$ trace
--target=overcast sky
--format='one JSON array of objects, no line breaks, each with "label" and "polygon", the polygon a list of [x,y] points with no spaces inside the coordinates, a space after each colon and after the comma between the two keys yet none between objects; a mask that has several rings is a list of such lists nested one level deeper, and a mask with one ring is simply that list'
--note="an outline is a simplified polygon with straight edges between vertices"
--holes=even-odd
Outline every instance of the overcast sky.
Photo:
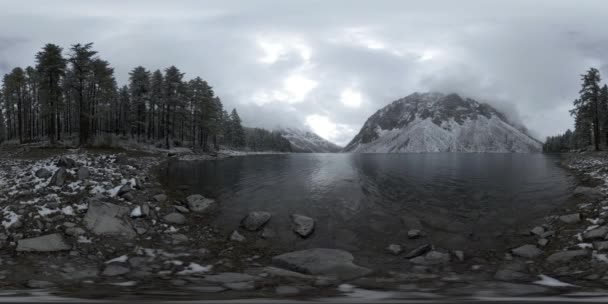
[{"label": "overcast sky", "polygon": [[126,83],[129,70],[140,64],[152,70],[175,65],[190,78],[200,76],[208,81],[228,108],[237,107],[246,125],[270,128],[285,126],[311,129],[327,139],[343,145],[350,141],[371,114],[392,101],[416,91],[454,92],[488,102],[516,117],[539,138],[566,130],[573,125],[568,110],[579,89],[579,75],[593,65],[608,76],[608,1],[486,1],[390,1],[318,0],[264,1],[260,0],[222,1],[8,1],[0,0],[0,73],[5,73],[16,66],[32,65],[35,53],[48,41],[68,48],[71,44],[93,42],[100,55],[115,67],[118,82]]}]

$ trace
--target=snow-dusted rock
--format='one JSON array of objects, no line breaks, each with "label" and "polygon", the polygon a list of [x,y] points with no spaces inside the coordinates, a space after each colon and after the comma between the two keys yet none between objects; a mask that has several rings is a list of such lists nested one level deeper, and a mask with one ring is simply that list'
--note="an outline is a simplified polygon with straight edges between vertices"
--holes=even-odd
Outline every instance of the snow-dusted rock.
[{"label": "snow-dusted rock", "polygon": [[391,244],[385,249],[389,252],[394,255],[398,255],[403,252],[403,250],[401,246],[397,244]]},{"label": "snow-dusted rock", "polygon": [[97,235],[103,235],[120,236],[128,238],[134,238],[136,234],[129,216],[130,215],[130,211],[128,207],[120,206],[110,203],[102,202],[96,199],[90,199],[87,212],[84,218],[85,227]]},{"label": "snow-dusted rock", "polygon": [[195,194],[187,197],[187,205],[190,210],[196,213],[202,213],[208,211],[215,205],[215,201],[211,199],[206,198],[199,194]]},{"label": "snow-dusted rock", "polygon": [[247,230],[252,231],[258,231],[270,220],[272,215],[268,212],[262,211],[253,211],[248,214],[241,222],[241,226]]},{"label": "snow-dusted rock", "polygon": [[314,219],[310,218],[310,217],[298,214],[292,214],[291,217],[293,224],[293,231],[297,233],[299,235],[304,238],[308,237],[314,231],[315,223]]},{"label": "snow-dusted rock", "polygon": [[126,194],[134,190],[133,189],[130,183],[126,183],[118,190],[117,195],[117,196],[122,197]]},{"label": "snow-dusted rock", "polygon": [[64,167],[69,169],[72,168],[76,167],[76,162],[72,159],[65,156],[61,156],[57,163],[57,166],[60,167]]},{"label": "snow-dusted rock", "polygon": [[349,280],[369,274],[372,270],[353,264],[354,258],[349,252],[336,249],[316,248],[286,253],[273,257],[272,262],[275,266],[306,274],[319,275],[337,278],[343,280]]},{"label": "snow-dusted rock", "polygon": [[418,229],[410,229],[407,234],[408,236],[408,238],[412,239],[419,238],[422,234],[422,232]]},{"label": "snow-dusted rock", "polygon": [[71,246],[65,242],[65,241],[61,234],[56,233],[50,234],[33,238],[19,240],[17,246],[17,251],[34,252],[44,252],[59,251],[70,250]]},{"label": "snow-dusted rock", "polygon": [[606,226],[601,226],[601,227],[585,232],[582,236],[584,240],[591,240],[604,239],[608,233],[608,227]]}]

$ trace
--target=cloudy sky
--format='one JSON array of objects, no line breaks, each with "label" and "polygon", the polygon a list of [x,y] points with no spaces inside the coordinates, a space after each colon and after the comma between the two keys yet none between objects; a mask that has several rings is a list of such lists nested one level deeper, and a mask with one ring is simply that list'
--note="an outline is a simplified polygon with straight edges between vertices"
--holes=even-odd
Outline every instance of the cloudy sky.
[{"label": "cloudy sky", "polygon": [[539,138],[565,130],[573,125],[567,111],[579,88],[579,75],[593,65],[608,75],[608,1],[509,0],[501,1],[302,0],[180,1],[10,1],[0,0],[0,74],[14,67],[31,65],[35,54],[44,43],[51,42],[68,48],[71,44],[93,42],[101,57],[111,62],[116,69],[118,82],[125,83],[130,69],[140,64],[152,70],[177,65],[189,78],[199,76],[211,83],[227,108],[237,107],[246,125],[270,128],[281,126],[308,128],[329,140],[344,145],[356,134],[366,119],[378,109],[394,100],[416,91],[454,92],[488,102],[518,118]]}]

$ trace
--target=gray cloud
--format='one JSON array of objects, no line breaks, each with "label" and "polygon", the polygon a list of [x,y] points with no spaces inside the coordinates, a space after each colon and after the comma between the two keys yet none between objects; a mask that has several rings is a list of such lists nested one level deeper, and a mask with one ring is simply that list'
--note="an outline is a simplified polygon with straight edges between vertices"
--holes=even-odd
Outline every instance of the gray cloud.
[{"label": "gray cloud", "polygon": [[[3,4],[0,19],[0,72],[5,72],[15,66],[31,65],[35,54],[44,43],[53,42],[68,48],[71,43],[93,42],[101,57],[110,61],[116,69],[118,81],[125,83],[129,70],[138,65],[159,70],[175,64],[189,77],[201,76],[211,83],[228,108],[237,107],[247,125],[271,128],[277,126],[308,127],[307,122],[316,122],[324,135],[341,144],[347,143],[369,115],[394,100],[416,91],[434,90],[457,93],[492,103],[524,124],[540,137],[563,131],[573,125],[567,111],[578,90],[579,75],[591,66],[597,66],[608,78],[608,35],[603,30],[608,24],[603,12],[608,11],[608,3],[604,1],[499,1],[355,1],[351,0],[315,1],[181,1],[174,3],[163,1],[109,1],[97,2],[73,1],[23,1]],[[361,104],[356,108],[340,102],[341,94],[346,88],[361,95]]]}]

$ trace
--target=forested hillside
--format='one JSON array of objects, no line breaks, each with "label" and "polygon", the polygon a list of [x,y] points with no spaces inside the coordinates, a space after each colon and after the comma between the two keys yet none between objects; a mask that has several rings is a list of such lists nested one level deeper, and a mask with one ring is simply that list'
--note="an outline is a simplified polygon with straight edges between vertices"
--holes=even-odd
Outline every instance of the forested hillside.
[{"label": "forested hillside", "polygon": [[54,44],[46,44],[35,56],[35,66],[17,67],[4,76],[0,93],[0,142],[10,141],[16,143],[47,142],[51,144],[61,141],[80,146],[97,145],[116,138],[141,142],[167,148],[183,146],[204,150],[217,150],[222,146],[237,149],[290,151],[289,142],[278,139],[276,134],[260,129],[245,130],[236,109],[228,112],[209,84],[199,76],[189,79],[175,66],[153,71],[141,66],[134,67],[129,74],[128,84],[121,86],[117,83],[113,67],[94,50],[93,43],[72,45],[67,51]]}]

